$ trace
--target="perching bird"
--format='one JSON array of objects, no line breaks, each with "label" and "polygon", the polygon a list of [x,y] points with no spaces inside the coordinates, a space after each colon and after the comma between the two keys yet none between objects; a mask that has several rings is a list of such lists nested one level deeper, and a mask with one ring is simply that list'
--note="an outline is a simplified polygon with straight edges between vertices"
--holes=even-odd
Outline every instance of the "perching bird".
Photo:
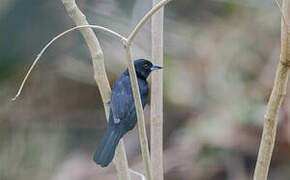
[{"label": "perching bird", "polygon": [[[103,138],[94,155],[94,161],[102,167],[106,167],[112,160],[114,156],[116,148],[120,140],[126,133],[134,128],[137,122],[137,118],[132,90],[128,68],[116,81],[113,86],[112,92],[112,96],[110,102],[110,112],[108,126],[105,134]],[[134,61],[134,65],[137,77],[142,104],[143,109],[146,104],[149,88],[146,80],[151,72],[158,69],[162,69],[162,67],[153,64],[149,61],[144,59],[139,59]]]}]

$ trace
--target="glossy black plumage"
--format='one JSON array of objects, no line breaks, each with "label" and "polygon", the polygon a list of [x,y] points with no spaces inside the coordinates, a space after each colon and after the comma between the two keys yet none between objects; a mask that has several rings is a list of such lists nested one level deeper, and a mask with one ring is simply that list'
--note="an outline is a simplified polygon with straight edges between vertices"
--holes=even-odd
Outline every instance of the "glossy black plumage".
[{"label": "glossy black plumage", "polygon": [[[114,156],[116,148],[120,140],[126,133],[134,128],[137,122],[137,118],[134,101],[128,68],[116,81],[113,86],[112,92],[112,96],[110,102],[110,113],[108,125],[106,132],[97,150],[94,155],[94,161],[98,164],[103,167],[107,166],[112,160]],[[149,75],[152,71],[158,69],[162,67],[154,65],[149,61],[144,59],[134,60],[134,65],[137,76],[137,79],[143,108],[146,106],[149,89],[148,84],[146,80]]]}]

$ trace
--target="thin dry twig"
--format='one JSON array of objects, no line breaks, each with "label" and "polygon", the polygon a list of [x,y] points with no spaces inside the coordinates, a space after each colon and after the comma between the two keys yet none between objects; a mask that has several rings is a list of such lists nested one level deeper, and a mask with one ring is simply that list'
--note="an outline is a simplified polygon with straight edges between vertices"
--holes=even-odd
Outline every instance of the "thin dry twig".
[{"label": "thin dry twig", "polygon": [[277,1],[279,0],[274,0],[275,3],[279,9],[280,13],[280,14],[285,25],[286,30],[288,33],[288,28],[289,26],[287,22],[281,7],[279,2]]},{"label": "thin dry twig", "polygon": [[[286,91],[287,87],[289,73],[290,61],[289,63],[288,53],[290,52],[288,39],[288,29],[287,24],[290,24],[285,20],[289,20],[287,10],[289,13],[290,7],[290,3],[286,0],[284,0],[282,9],[281,13],[282,15],[282,21],[286,21],[281,25],[281,52],[279,64],[276,73],[276,75],[272,92],[267,106],[267,110],[264,119],[264,124],[262,137],[255,169],[254,176],[254,180],[266,180],[268,175],[269,168],[272,156],[275,140],[277,128],[277,117],[282,103],[286,95]],[[280,9],[279,3],[277,3],[277,4]]]},{"label": "thin dry twig", "polygon": [[134,99],[136,110],[138,122],[139,137],[140,141],[142,156],[145,167],[146,177],[147,180],[152,180],[151,175],[150,158],[147,138],[145,125],[144,114],[141,102],[138,83],[137,82],[137,77],[135,71],[134,63],[131,57],[131,50],[130,46],[127,45],[129,44],[124,44],[125,49],[126,51],[126,55],[128,66],[132,88]]},{"label": "thin dry twig", "polygon": [[153,7],[139,22],[134,29],[130,34],[128,37],[128,45],[130,46],[135,37],[140,30],[143,26],[154,13],[164,6],[172,0],[164,0],[160,2]]},{"label": "thin dry twig", "polygon": [[96,29],[101,30],[110,34],[116,37],[121,40],[124,39],[125,39],[125,37],[107,28],[101,26],[93,25],[81,25],[69,29],[61,33],[56,36],[46,44],[34,60],[32,65],[31,65],[20,86],[17,93],[13,99],[12,97],[12,101],[14,101],[18,98],[21,93],[24,86],[31,72],[34,68],[35,66],[38,62],[40,58],[50,45],[55,42],[55,41],[63,36],[68,33],[75,30],[85,28],[92,28]]},{"label": "thin dry twig", "polygon": [[152,8],[142,19],[136,26],[132,32],[130,34],[127,39],[127,41],[123,40],[124,47],[126,51],[126,54],[130,76],[132,87],[134,98],[136,109],[138,120],[139,135],[141,147],[143,161],[145,166],[146,178],[148,180],[152,180],[151,165],[149,153],[148,142],[146,134],[144,115],[140,97],[139,88],[137,81],[136,74],[134,68],[133,61],[131,57],[131,49],[130,47],[132,42],[139,31],[143,26],[150,18],[151,16],[161,8],[171,1],[172,0],[163,0]]},{"label": "thin dry twig", "polygon": [[[152,178],[155,180],[164,180],[163,171],[163,113],[163,71],[159,71],[151,74],[151,102],[150,106],[151,128],[150,127],[151,133],[151,152],[152,174]],[[151,25],[152,41],[152,61],[156,64],[163,66],[163,24],[164,8],[161,8],[159,12],[155,13],[152,17]],[[157,4],[161,0],[153,0],[153,6]]]}]

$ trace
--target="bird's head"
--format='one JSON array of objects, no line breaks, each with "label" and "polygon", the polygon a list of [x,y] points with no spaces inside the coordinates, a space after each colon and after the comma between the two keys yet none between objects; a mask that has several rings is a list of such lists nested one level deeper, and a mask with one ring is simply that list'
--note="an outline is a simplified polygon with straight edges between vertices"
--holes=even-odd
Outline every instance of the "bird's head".
[{"label": "bird's head", "polygon": [[136,73],[138,76],[146,79],[150,74],[151,72],[155,70],[162,69],[162,67],[157,65],[152,64],[151,62],[145,59],[139,59],[134,61],[134,65]]}]

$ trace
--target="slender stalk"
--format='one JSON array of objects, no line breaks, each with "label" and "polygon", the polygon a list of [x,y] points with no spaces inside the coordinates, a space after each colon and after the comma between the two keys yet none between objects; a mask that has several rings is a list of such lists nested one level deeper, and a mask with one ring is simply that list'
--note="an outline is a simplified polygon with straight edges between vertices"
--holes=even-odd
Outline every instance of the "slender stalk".
[{"label": "slender stalk", "polygon": [[277,129],[277,117],[282,103],[286,94],[286,90],[288,81],[289,71],[290,64],[288,55],[290,51],[289,46],[290,48],[288,33],[288,29],[287,24],[289,24],[290,5],[288,0],[283,0],[282,14],[281,23],[281,52],[279,64],[276,73],[276,75],[272,92],[267,106],[267,110],[264,119],[264,125],[262,137],[255,169],[254,176],[254,180],[266,180],[267,178],[270,164],[273,150],[274,146],[276,133]]},{"label": "slender stalk", "polygon": [[[14,98],[12,98],[12,101],[15,101],[20,95],[27,80],[35,66],[38,62],[40,58],[44,53],[47,49],[51,45],[57,40],[62,37],[68,33],[79,29],[90,28],[97,29],[106,32],[111,35],[121,40],[126,38],[123,36],[107,28],[101,26],[93,25],[81,25],[69,29],[61,33],[56,36],[46,44],[34,60],[32,65],[31,65],[22,82]],[[95,57],[97,57],[97,53],[93,53],[95,54]],[[106,113],[108,110],[109,109],[105,109]]]},{"label": "slender stalk", "polygon": [[[164,180],[163,171],[163,71],[159,71],[151,74],[151,112],[150,110],[151,115],[151,154],[152,172],[152,176],[154,180]],[[162,7],[159,12],[155,13],[152,17],[152,57],[152,61],[156,64],[163,66],[163,26],[164,8]],[[157,4],[161,0],[153,0],[153,6]]]},{"label": "slender stalk", "polygon": [[129,44],[124,44],[124,47],[126,51],[126,55],[130,77],[134,99],[136,110],[138,120],[138,124],[139,136],[141,146],[142,156],[145,168],[146,176],[146,180],[152,180],[151,175],[150,158],[147,138],[145,125],[144,114],[141,102],[138,83],[137,82],[137,77],[135,72],[135,68],[131,56],[131,50],[130,46],[127,45]]},{"label": "slender stalk", "polygon": [[[95,34],[91,28],[87,28],[80,30],[89,48],[92,59],[94,72],[94,77],[99,88],[100,92],[103,102],[106,114],[107,121],[109,118],[109,114],[110,108],[108,103],[111,97],[111,90],[107,76],[105,70],[103,51],[102,50],[98,40]],[[121,140],[116,150],[116,155],[114,158],[114,162],[116,166],[117,172],[119,179],[124,180],[130,180],[130,177],[128,169],[128,164],[124,145],[123,140]],[[62,0],[63,3],[69,15],[77,26],[82,25],[88,25],[85,15],[81,12],[74,0]],[[118,37],[123,38],[121,35],[110,30],[98,27],[101,29],[105,30]]]},{"label": "slender stalk", "polygon": [[151,172],[149,151],[145,125],[144,115],[140,97],[139,88],[136,75],[134,68],[133,61],[131,57],[131,49],[130,47],[132,42],[139,31],[151,16],[161,8],[171,1],[172,0],[163,0],[152,8],[141,20],[130,34],[127,39],[122,39],[126,53],[126,57],[128,62],[128,66],[129,70],[133,93],[138,121],[139,136],[140,140],[142,155],[145,167],[146,174],[146,178],[147,180],[151,180],[152,178],[152,174]]},{"label": "slender stalk", "polygon": [[137,34],[143,26],[151,17],[154,13],[164,6],[172,0],[162,0],[162,1],[154,6],[139,22],[134,29],[130,34],[128,37],[128,45],[130,45]]}]

